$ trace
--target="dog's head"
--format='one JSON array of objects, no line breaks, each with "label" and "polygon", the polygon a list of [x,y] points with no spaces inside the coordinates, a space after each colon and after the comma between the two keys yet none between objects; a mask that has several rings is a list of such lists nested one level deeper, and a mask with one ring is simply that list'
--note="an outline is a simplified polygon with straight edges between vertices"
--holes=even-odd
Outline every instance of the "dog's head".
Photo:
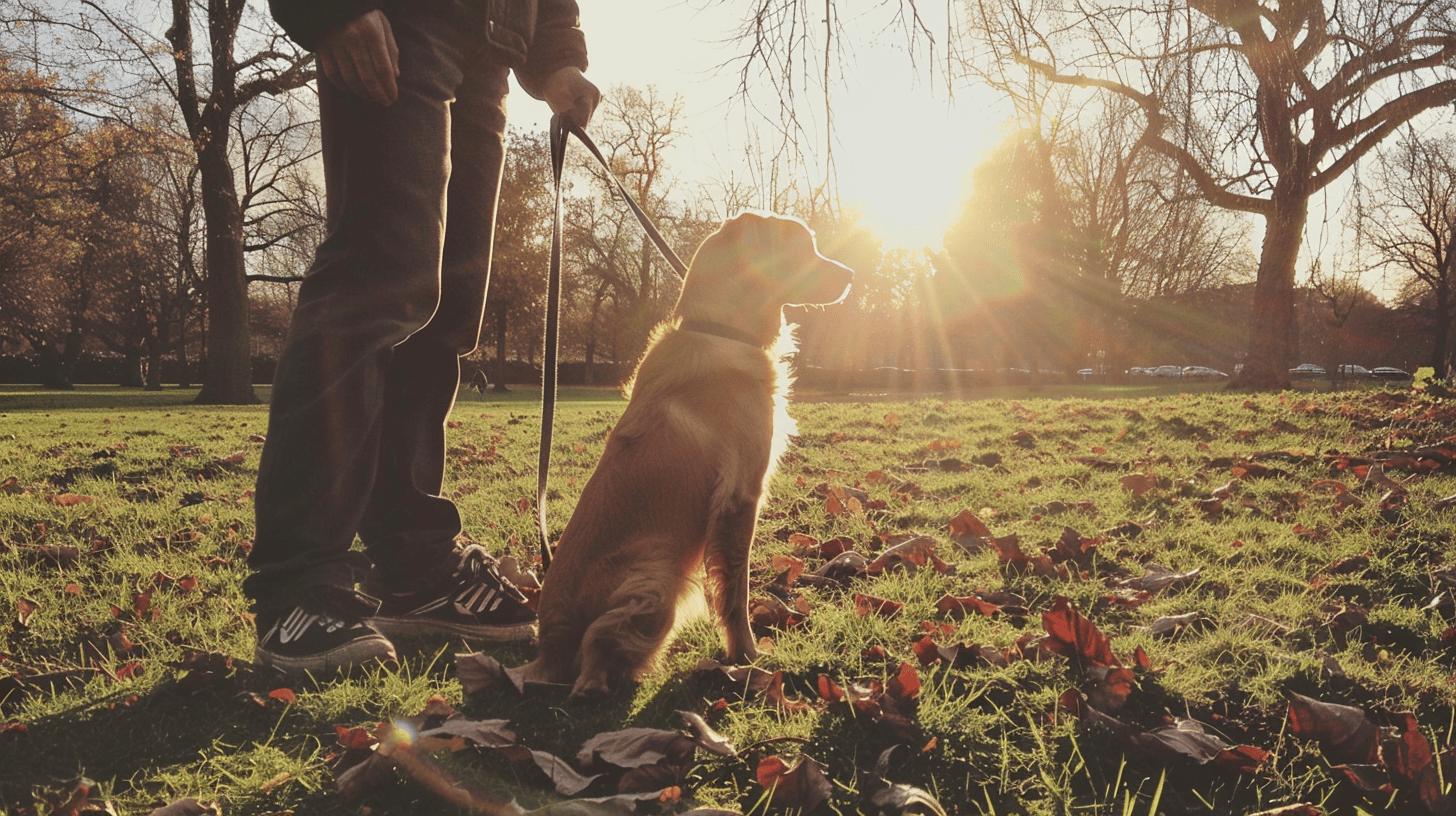
[{"label": "dog's head", "polygon": [[783,306],[818,306],[836,304],[846,296],[854,276],[853,270],[819,253],[812,231],[799,219],[767,214],[744,212],[728,220],[702,244],[694,258],[680,304],[719,311],[723,308],[756,313],[772,310],[775,321]]}]

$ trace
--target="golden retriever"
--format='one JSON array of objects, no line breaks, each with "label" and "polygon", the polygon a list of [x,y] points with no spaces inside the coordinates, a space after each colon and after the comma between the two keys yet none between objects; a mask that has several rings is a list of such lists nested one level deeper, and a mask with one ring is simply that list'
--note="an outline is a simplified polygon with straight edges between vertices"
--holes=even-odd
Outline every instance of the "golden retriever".
[{"label": "golden retriever", "polygon": [[729,661],[750,661],[758,656],[748,617],[749,552],[766,483],[793,429],[785,411],[788,384],[779,349],[793,338],[782,313],[787,305],[829,305],[843,299],[853,278],[852,270],[819,254],[812,232],[800,220],[745,212],[727,221],[697,249],[673,315],[657,329],[629,387],[630,400],[561,538],[539,599],[540,651],[526,670],[527,680],[573,684],[573,698],[597,696],[647,669],[673,629],[679,602],[698,585],[699,568],[705,566],[712,611],[725,636]]}]

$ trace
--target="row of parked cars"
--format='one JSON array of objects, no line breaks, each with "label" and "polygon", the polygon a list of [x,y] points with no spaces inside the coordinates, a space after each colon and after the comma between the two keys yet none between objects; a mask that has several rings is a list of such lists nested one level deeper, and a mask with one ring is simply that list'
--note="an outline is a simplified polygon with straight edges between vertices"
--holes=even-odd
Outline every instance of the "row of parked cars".
[{"label": "row of parked cars", "polygon": [[[1128,369],[1127,373],[1132,376],[1168,378],[1213,380],[1229,378],[1227,373],[1210,367],[1165,365],[1153,367],[1135,367]],[[1337,370],[1338,376],[1351,379],[1404,380],[1413,378],[1410,373],[1398,368],[1390,367],[1367,368],[1356,364],[1340,364]],[[1305,363],[1289,370],[1290,376],[1297,378],[1318,378],[1330,376],[1325,367],[1310,363]],[[1079,370],[1078,375],[1085,379],[1098,374],[1093,368]],[[1242,367],[1235,368],[1235,374]]]},{"label": "row of parked cars", "polygon": [[[1337,367],[1337,375],[1344,378],[1357,379],[1402,380],[1413,378],[1411,373],[1395,367],[1382,367],[1368,368],[1354,364],[1342,364]],[[1298,378],[1316,378],[1330,376],[1325,367],[1310,363],[1305,363],[1290,369],[1291,376]]]}]

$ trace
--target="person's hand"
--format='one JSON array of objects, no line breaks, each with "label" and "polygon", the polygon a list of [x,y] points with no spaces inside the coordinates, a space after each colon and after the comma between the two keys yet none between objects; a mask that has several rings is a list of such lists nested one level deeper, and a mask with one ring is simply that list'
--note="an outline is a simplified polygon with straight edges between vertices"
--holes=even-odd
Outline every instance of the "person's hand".
[{"label": "person's hand", "polygon": [[548,77],[541,89],[542,96],[554,113],[562,115],[569,123],[584,128],[588,125],[601,99],[601,92],[577,67],[566,67],[557,70]]},{"label": "person's hand", "polygon": [[358,96],[382,106],[392,105],[398,98],[399,52],[388,18],[377,8],[351,20],[326,34],[316,49],[317,60],[327,78]]}]

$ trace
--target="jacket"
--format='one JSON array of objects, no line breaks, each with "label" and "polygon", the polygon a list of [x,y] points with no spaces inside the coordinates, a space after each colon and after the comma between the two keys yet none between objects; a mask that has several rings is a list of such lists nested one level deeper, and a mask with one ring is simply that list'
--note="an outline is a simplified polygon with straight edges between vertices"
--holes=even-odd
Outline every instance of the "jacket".
[{"label": "jacket", "polygon": [[[546,78],[560,68],[573,66],[585,71],[587,64],[587,50],[579,19],[577,0],[433,0],[446,2],[483,3],[486,13],[484,36],[488,45],[505,64],[514,69],[521,87],[534,96],[540,97],[539,90]],[[313,50],[328,31],[370,10],[388,6],[387,0],[268,0],[273,17],[289,36],[302,47]],[[405,2],[428,2],[432,0],[401,0]]]}]

